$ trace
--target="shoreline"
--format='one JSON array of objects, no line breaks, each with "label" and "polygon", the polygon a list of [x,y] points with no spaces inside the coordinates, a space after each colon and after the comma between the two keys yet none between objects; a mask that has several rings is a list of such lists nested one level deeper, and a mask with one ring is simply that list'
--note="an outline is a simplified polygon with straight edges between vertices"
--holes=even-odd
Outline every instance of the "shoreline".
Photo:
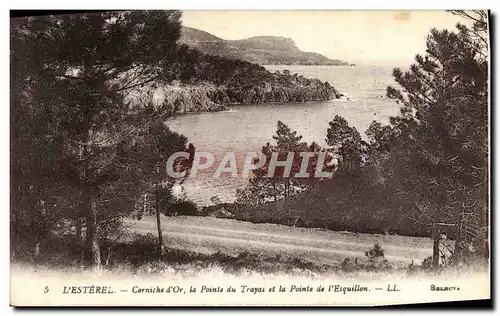
[{"label": "shoreline", "polygon": [[216,110],[196,111],[189,111],[177,113],[173,114],[170,118],[180,117],[184,115],[206,113],[212,113],[229,112],[233,109],[239,107],[251,106],[272,105],[282,105],[291,104],[296,105],[316,103],[333,101],[350,102],[350,99],[342,99],[346,96],[343,96],[339,98],[335,98],[327,100],[316,100],[301,102],[287,102],[277,101],[273,102],[251,103],[238,103],[218,104],[221,108]]}]

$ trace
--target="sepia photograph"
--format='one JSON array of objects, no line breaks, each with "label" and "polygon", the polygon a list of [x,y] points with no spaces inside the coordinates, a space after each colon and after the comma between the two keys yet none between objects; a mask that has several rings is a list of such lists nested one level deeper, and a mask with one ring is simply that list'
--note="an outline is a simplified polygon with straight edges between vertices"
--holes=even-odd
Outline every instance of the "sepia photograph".
[{"label": "sepia photograph", "polygon": [[38,306],[376,306],[491,300],[490,183],[490,32],[491,12],[486,10],[359,11],[355,10],[274,11],[226,10],[125,10],[35,13],[10,12],[10,304],[15,307]]}]

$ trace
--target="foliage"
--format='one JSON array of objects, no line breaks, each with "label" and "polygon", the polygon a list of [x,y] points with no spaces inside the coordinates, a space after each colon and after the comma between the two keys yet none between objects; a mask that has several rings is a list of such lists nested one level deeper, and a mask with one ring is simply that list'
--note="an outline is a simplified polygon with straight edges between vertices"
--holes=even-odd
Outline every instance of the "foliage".
[{"label": "foliage", "polygon": [[[236,103],[282,101],[296,102],[337,98],[337,91],[327,83],[288,74],[271,73],[261,66],[241,61],[206,55],[177,43],[180,35],[180,11],[122,11],[28,17],[11,20],[11,61],[12,191],[11,233],[15,240],[33,247],[37,245],[62,223],[66,226],[68,221],[75,226],[79,237],[86,231],[88,257],[99,263],[99,239],[104,239],[120,227],[122,218],[134,213],[139,219],[144,213],[159,209],[168,210],[173,204],[181,213],[194,214],[195,206],[186,201],[177,201],[167,196],[175,181],[165,178],[163,171],[166,160],[172,152],[181,150],[193,153],[194,149],[183,136],[172,132],[163,123],[166,117],[176,113],[178,106],[155,108],[151,95],[146,92],[175,81],[196,86],[208,82],[219,86],[208,95],[216,103]],[[176,168],[188,170],[192,161],[179,161]]]},{"label": "foliage", "polygon": [[384,257],[384,251],[379,244],[374,244],[373,248],[365,252],[365,256],[366,256],[368,260],[367,264],[356,258],[353,260],[346,258],[341,262],[340,266],[340,270],[344,272],[350,273],[359,271],[380,272],[387,272],[393,269],[389,262]]},{"label": "foliage", "polygon": [[[463,25],[458,24],[458,32],[432,30],[427,41],[427,54],[424,56],[416,55],[416,64],[411,66],[409,71],[394,70],[394,76],[401,89],[387,88],[388,96],[397,100],[402,105],[401,116],[390,119],[392,127],[398,135],[392,152],[399,157],[408,156],[411,166],[412,181],[405,182],[398,180],[401,188],[414,194],[411,218],[421,225],[431,225],[437,222],[456,224],[462,227],[461,235],[468,240],[473,240],[476,247],[484,252],[487,248],[488,204],[488,157],[489,153],[488,136],[488,63],[483,46],[473,35],[478,32],[485,36],[486,28],[475,25],[472,31]],[[408,178],[408,168],[405,173],[396,176]]]},{"label": "foliage", "polygon": [[472,29],[459,24],[456,31],[432,30],[428,37],[426,54],[415,56],[415,62],[406,72],[396,68],[393,74],[398,87],[388,87],[387,95],[401,105],[400,115],[391,118],[388,126],[374,121],[366,132],[366,140],[342,118],[337,116],[330,123],[326,134],[327,149],[334,154],[338,165],[332,179],[280,203],[269,203],[260,207],[258,211],[247,214],[250,220],[290,224],[290,219],[302,219],[302,225],[310,227],[327,227],[331,229],[382,233],[389,229],[398,234],[429,237],[433,223],[457,224],[447,235],[454,240],[459,239],[457,250],[463,253],[463,259],[471,253],[481,256],[488,256],[488,171],[489,167],[488,110],[489,93],[488,88],[488,50],[483,40],[488,38],[485,13],[475,15]]},{"label": "foliage", "polygon": [[191,84],[198,85],[208,83],[215,85],[219,88],[211,93],[210,97],[213,102],[221,104],[241,104],[275,102],[299,102],[329,100],[340,97],[339,93],[328,82],[324,83],[317,79],[309,79],[302,76],[291,75],[289,71],[271,73],[263,66],[240,60],[205,54],[182,44],[181,48],[183,61],[182,76]]},{"label": "foliage", "polygon": [[[178,61],[179,49],[176,42],[180,35],[180,13],[176,11],[122,11],[30,17],[11,20],[12,114],[13,146],[12,155],[14,210],[11,220],[15,228],[26,224],[25,213],[38,212],[43,218],[38,220],[46,225],[43,231],[50,231],[58,220],[85,218],[88,251],[97,265],[100,260],[98,238],[110,223],[115,226],[118,220],[132,211],[137,200],[150,181],[148,177],[157,165],[151,164],[150,141],[163,127],[156,124],[172,113],[154,113],[149,103],[129,103],[126,96],[142,86],[169,82],[178,78],[181,71]],[[31,208],[22,197],[30,188],[33,193],[30,199],[43,207]],[[40,243],[40,235],[34,238]],[[78,204],[73,197],[78,197]]]},{"label": "foliage", "polygon": [[195,216],[198,215],[198,210],[197,206],[194,202],[186,200],[181,200],[183,201],[179,201],[174,204],[170,207],[174,210],[177,215],[191,216]]},{"label": "foliage", "polygon": [[333,120],[329,122],[329,127],[327,130],[326,143],[330,146],[329,150],[331,150],[337,157],[339,168],[350,172],[359,173],[363,161],[367,153],[368,144],[362,140],[361,136],[357,130],[353,127],[350,127],[346,120],[343,117],[336,115]]},{"label": "foliage", "polygon": [[374,262],[378,260],[379,259],[384,258],[384,252],[380,245],[378,244],[374,244],[374,247],[371,249],[365,252],[366,258],[367,256],[370,262]]},{"label": "foliage", "polygon": [[[276,144],[274,145],[268,142],[262,149],[261,153],[265,158],[265,162],[263,166],[253,171],[247,187],[243,190],[237,191],[238,203],[250,205],[257,205],[271,200],[275,202],[282,199],[285,199],[305,190],[320,181],[325,180],[315,176],[317,166],[322,152],[325,154],[324,166],[323,171],[328,171],[333,169],[330,158],[322,148],[318,144],[314,143],[308,144],[302,141],[302,136],[298,135],[296,131],[292,131],[287,125],[280,121],[278,121],[276,134],[272,136]],[[278,161],[286,161],[289,154],[293,154],[293,157],[289,174],[285,174],[285,167],[276,167],[273,174],[269,175],[273,152],[276,156]],[[301,152],[305,152],[312,153],[307,165],[306,171],[309,175],[306,177],[295,177],[300,173],[302,163],[305,158],[300,155]]]}]

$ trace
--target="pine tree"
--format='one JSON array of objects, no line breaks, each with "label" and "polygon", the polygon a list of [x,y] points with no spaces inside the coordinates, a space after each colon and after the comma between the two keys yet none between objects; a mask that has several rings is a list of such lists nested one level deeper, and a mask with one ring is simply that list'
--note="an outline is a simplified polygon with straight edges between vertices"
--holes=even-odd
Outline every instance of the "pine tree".
[{"label": "pine tree", "polygon": [[[394,70],[393,75],[400,88],[389,87],[386,94],[402,105],[401,115],[391,119],[391,124],[397,137],[393,147],[394,160],[404,163],[405,159],[411,168],[405,168],[406,174],[400,176],[410,180],[400,180],[401,186],[412,191],[415,205],[425,205],[416,209],[418,216],[417,221],[429,225],[441,222],[456,224],[458,240],[463,235],[472,240],[484,250],[487,237],[488,215],[488,157],[489,153],[488,134],[488,62],[483,40],[487,37],[486,20],[478,20],[472,31],[462,24],[457,25],[458,32],[432,30],[427,40],[427,48],[425,56],[417,55],[414,63],[408,71]],[[486,18],[485,14],[478,18]]]},{"label": "pine tree", "polygon": [[[276,201],[288,198],[308,188],[323,179],[315,177],[316,167],[320,156],[319,154],[324,151],[318,144],[314,142],[309,145],[302,141],[302,136],[282,122],[278,120],[276,134],[272,136],[276,144],[274,145],[268,142],[262,149],[261,152],[265,158],[266,162],[262,167],[253,171],[247,187],[243,190],[239,190],[237,193],[239,203],[252,205],[261,204],[268,201]],[[270,177],[268,174],[273,153],[276,153],[278,161],[283,161],[287,159],[289,153],[293,153],[293,157],[290,174],[285,176],[284,173],[284,167],[276,167],[275,171]],[[302,164],[301,152],[308,152],[315,153],[309,159],[307,166],[307,172],[310,177],[294,177],[300,171]],[[330,157],[326,155],[325,158],[323,171],[329,171],[332,169]]]},{"label": "pine tree", "polygon": [[[11,21],[11,63],[16,72],[13,76],[16,96],[13,100],[13,129],[21,129],[22,119],[30,121],[39,117],[44,119],[36,122],[38,139],[46,139],[50,146],[42,144],[42,149],[33,148],[31,140],[15,136],[16,147],[27,146],[34,156],[39,156],[47,147],[57,146],[52,152],[56,153],[47,161],[48,169],[54,170],[52,176],[79,190],[81,214],[86,217],[87,235],[86,245],[89,263],[100,267],[99,228],[106,194],[127,191],[128,199],[122,201],[133,201],[146,183],[140,179],[145,170],[142,163],[148,153],[143,151],[144,143],[139,141],[151,122],[163,120],[168,113],[161,115],[149,109],[145,104],[132,104],[127,97],[142,87],[172,80],[178,77],[180,70],[177,41],[180,35],[180,11],[123,11],[51,16],[28,17]],[[29,162],[19,162],[19,169]],[[113,205],[120,202],[115,195]],[[17,186],[21,179],[13,179]],[[57,170],[56,166],[63,166],[63,170]]]},{"label": "pine tree", "polygon": [[355,127],[351,127],[343,117],[336,115],[333,120],[329,122],[329,128],[327,129],[327,133],[325,141],[330,146],[329,150],[336,156],[337,160],[338,168],[342,170],[359,174],[362,163],[366,156],[368,148],[368,144],[362,140],[361,136]]}]

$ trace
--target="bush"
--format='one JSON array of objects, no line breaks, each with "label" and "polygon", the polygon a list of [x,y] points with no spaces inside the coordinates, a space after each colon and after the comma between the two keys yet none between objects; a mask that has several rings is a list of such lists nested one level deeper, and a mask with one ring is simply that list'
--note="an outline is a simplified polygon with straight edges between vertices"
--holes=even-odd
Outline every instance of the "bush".
[{"label": "bush", "polygon": [[370,249],[370,250],[365,252],[365,254],[368,258],[371,263],[375,263],[375,262],[384,258],[384,251],[379,244],[374,244],[374,248]]},{"label": "bush", "polygon": [[358,262],[358,260],[356,257],[353,261],[349,258],[345,258],[342,262],[340,266],[340,270],[344,272],[353,272],[361,269],[361,268]]},{"label": "bush", "polygon": [[139,265],[143,263],[156,260],[158,256],[158,237],[151,233],[147,233],[149,234],[143,235],[137,234],[133,236],[132,242],[125,242],[117,243],[111,246],[113,252],[112,263],[123,262],[129,262],[133,265]]},{"label": "bush", "polygon": [[377,272],[384,272],[391,271],[392,267],[384,256],[384,251],[379,244],[374,244],[373,248],[365,252],[365,255],[368,259],[368,263],[360,263],[356,257],[353,261],[349,258],[345,258],[340,265],[340,270],[344,272],[364,271]]},{"label": "bush", "polygon": [[198,215],[198,209],[195,203],[191,201],[180,201],[173,204],[165,211],[165,215],[169,216],[176,215],[194,216]]},{"label": "bush", "polygon": [[373,248],[365,252],[365,254],[369,261],[367,267],[368,271],[387,271],[392,269],[392,268],[387,259],[385,259],[384,255],[384,251],[380,245],[375,243]]}]

